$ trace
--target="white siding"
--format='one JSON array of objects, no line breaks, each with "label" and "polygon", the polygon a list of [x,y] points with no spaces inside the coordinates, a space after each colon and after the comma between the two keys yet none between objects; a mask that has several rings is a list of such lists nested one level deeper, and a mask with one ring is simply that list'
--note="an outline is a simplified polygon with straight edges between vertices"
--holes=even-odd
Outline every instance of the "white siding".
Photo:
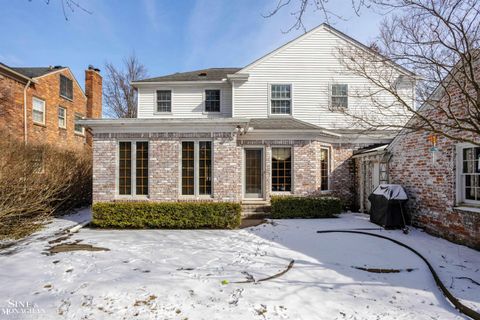
[{"label": "white siding", "polygon": [[[232,113],[231,110],[232,103],[231,86],[228,82],[221,84],[185,84],[163,85],[143,85],[138,90],[138,118],[198,118],[221,117],[231,117]],[[221,89],[221,113],[204,113],[204,91],[207,89]],[[156,113],[156,90],[172,90],[172,113]]]},{"label": "white siding", "polygon": [[[241,71],[250,74],[248,81],[234,83],[235,100],[234,111],[234,117],[269,117],[269,85],[277,83],[291,83],[293,94],[292,112],[294,117],[326,128],[351,128],[352,120],[339,113],[328,110],[329,102],[329,88],[332,83],[343,83],[349,85],[349,95],[359,90],[365,91],[371,86],[368,81],[361,77],[348,72],[339,60],[338,48],[350,44],[327,30],[319,28],[298,41],[291,44],[281,50]],[[375,112],[366,99],[349,97],[349,110],[357,110],[363,114],[370,111]],[[393,101],[392,97],[387,95],[380,97],[388,103]]]}]

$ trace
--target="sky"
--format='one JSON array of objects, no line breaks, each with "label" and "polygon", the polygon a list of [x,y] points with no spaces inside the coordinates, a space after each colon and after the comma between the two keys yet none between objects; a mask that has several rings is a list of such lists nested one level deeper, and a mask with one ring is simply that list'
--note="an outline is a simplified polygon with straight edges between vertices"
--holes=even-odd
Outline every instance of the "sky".
[{"label": "sky", "polygon": [[[43,66],[56,65],[69,66],[82,86],[84,82],[84,71],[89,64],[103,70],[105,63],[110,62],[120,66],[124,58],[134,52],[147,69],[150,77],[211,67],[242,67],[303,33],[303,29],[286,32],[296,21],[291,14],[295,7],[286,7],[270,19],[263,17],[277,6],[277,0],[89,0],[76,0],[88,13],[78,9],[73,12],[66,10],[66,21],[60,0],[29,0],[0,0],[0,33],[2,37],[0,44],[0,61],[10,66]],[[341,15],[342,19],[333,17],[328,21],[333,27],[368,45],[376,37],[382,16],[366,10],[358,17],[351,8],[351,0],[328,1],[337,15]],[[308,31],[326,20],[321,13],[310,10],[305,20],[305,26]]]}]

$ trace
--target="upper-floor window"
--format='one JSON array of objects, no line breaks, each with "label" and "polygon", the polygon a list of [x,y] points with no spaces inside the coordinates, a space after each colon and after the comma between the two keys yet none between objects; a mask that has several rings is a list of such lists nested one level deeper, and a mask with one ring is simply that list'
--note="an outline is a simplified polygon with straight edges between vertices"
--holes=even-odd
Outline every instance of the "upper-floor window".
[{"label": "upper-floor window", "polygon": [[332,84],[330,93],[331,93],[330,101],[330,105],[332,109],[343,109],[348,108],[348,85],[346,84]]},{"label": "upper-floor window", "polygon": [[205,112],[220,112],[220,106],[221,94],[220,90],[205,90]]},{"label": "upper-floor window", "polygon": [[74,121],[75,119],[74,129],[75,133],[83,135],[84,133],[84,127],[76,122],[78,121],[76,120],[80,120],[84,118],[83,117],[81,114],[77,113],[75,113]]},{"label": "upper-floor window", "polygon": [[158,90],[156,91],[157,99],[157,112],[171,112],[172,97],[172,93],[171,90]]},{"label": "upper-floor window", "polygon": [[460,148],[458,156],[460,157],[459,163],[460,167],[457,171],[459,175],[459,180],[460,193],[459,198],[460,202],[473,203],[480,203],[480,147],[469,146]]},{"label": "upper-floor window", "polygon": [[58,124],[59,128],[66,128],[66,109],[62,107],[58,107]]},{"label": "upper-floor window", "polygon": [[271,114],[291,114],[291,104],[292,100],[291,95],[291,84],[271,84],[271,96],[270,98]]},{"label": "upper-floor window", "polygon": [[33,109],[32,107],[33,112],[32,116],[33,118],[33,122],[45,125],[45,101],[35,97],[33,97]]},{"label": "upper-floor window", "polygon": [[73,98],[73,81],[65,76],[64,75],[60,75],[60,96],[72,100]]}]

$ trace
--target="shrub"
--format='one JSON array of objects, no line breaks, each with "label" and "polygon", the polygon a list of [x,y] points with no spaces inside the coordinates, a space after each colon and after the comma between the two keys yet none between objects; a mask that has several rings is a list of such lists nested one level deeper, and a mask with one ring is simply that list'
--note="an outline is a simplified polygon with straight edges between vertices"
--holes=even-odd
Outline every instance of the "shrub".
[{"label": "shrub", "polygon": [[66,150],[47,145],[30,144],[26,145],[21,141],[16,140],[4,132],[0,132],[0,184],[0,239],[11,238],[21,238],[37,230],[47,218],[53,214],[67,211],[75,207],[89,204],[91,200],[91,157],[83,151]]},{"label": "shrub", "polygon": [[340,199],[333,197],[309,197],[287,196],[275,196],[271,198],[271,214],[272,218],[277,219],[300,218],[326,218],[331,217],[342,212],[342,204]]},{"label": "shrub", "polygon": [[212,228],[221,228],[230,229],[238,227],[241,221],[241,206],[237,203],[190,202],[103,202],[93,204],[93,216],[92,225],[96,227],[107,228],[129,228],[133,229],[148,228],[185,229]]}]

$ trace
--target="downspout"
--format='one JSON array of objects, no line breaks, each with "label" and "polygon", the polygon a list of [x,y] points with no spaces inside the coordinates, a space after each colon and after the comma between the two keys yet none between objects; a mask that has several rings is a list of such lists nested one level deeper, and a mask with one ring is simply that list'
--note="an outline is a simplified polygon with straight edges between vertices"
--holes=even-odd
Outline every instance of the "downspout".
[{"label": "downspout", "polygon": [[26,145],[28,140],[27,137],[28,132],[27,123],[28,125],[27,116],[27,90],[31,83],[31,79],[30,81],[29,79],[23,91],[24,101],[24,142]]}]

